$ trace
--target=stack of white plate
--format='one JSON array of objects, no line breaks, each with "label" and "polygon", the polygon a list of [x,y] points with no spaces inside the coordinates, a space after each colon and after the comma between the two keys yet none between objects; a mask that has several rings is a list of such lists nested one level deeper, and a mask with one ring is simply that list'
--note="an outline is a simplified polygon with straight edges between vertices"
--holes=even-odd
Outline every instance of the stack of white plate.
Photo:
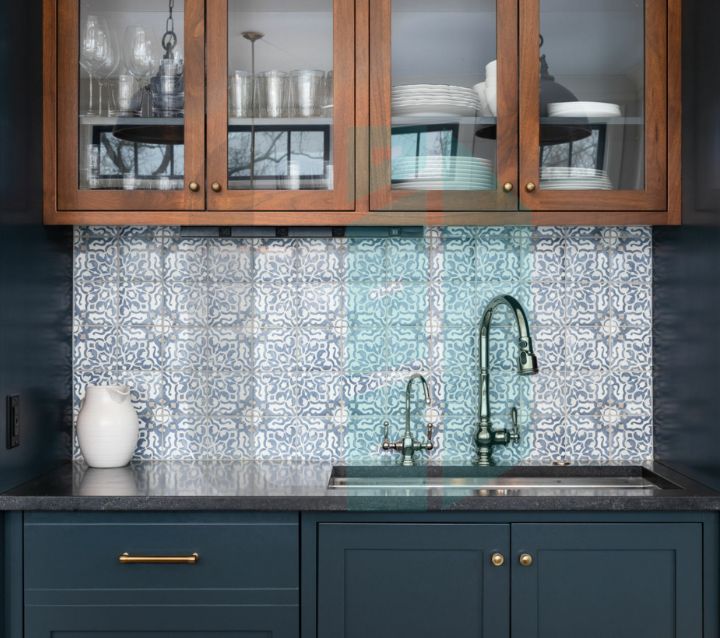
[{"label": "stack of white plate", "polygon": [[394,115],[407,115],[431,117],[452,115],[463,116],[474,116],[481,108],[481,102],[479,96],[473,89],[458,86],[417,84],[395,86],[392,90],[392,107]]},{"label": "stack of white plate", "polygon": [[594,118],[611,118],[621,116],[621,110],[619,105],[610,103],[592,102],[578,102],[552,103],[548,104],[548,114],[552,117],[571,117]]},{"label": "stack of white plate", "polygon": [[613,190],[612,183],[606,171],[595,169],[575,167],[545,167],[541,169],[541,189],[546,190]]},{"label": "stack of white plate", "polygon": [[393,188],[404,190],[495,190],[496,186],[493,163],[486,159],[471,157],[426,156],[400,158],[392,161],[392,169]]}]

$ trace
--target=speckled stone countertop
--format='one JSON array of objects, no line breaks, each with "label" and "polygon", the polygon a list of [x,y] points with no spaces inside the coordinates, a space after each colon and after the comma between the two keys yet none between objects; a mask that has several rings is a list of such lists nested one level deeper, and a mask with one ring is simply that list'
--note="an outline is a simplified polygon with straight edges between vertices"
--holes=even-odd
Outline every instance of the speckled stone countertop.
[{"label": "speckled stone countertop", "polygon": [[[438,489],[409,491],[404,488],[362,490],[328,489],[332,464],[289,462],[140,462],[121,469],[99,470],[71,462],[49,473],[0,495],[0,510],[55,511],[160,511],[243,510],[266,511],[641,511],[720,511],[720,493],[692,481],[659,463],[633,468],[611,465],[597,466],[492,468],[496,474],[530,472],[550,477],[593,475],[600,471],[606,476],[650,471],[674,485],[675,489],[608,489],[576,490],[545,488],[541,490],[481,490],[470,488],[445,492]],[[450,469],[440,466],[426,466],[412,471],[440,474]],[[350,465],[348,472],[361,470]]]}]

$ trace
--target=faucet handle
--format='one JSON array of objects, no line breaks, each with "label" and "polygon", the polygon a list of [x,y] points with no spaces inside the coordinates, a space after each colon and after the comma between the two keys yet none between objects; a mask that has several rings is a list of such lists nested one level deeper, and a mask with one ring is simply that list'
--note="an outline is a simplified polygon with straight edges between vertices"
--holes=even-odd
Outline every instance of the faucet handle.
[{"label": "faucet handle", "polygon": [[389,438],[389,421],[386,420],[383,425],[384,432],[384,436],[383,440],[382,445],[383,450],[387,451],[391,449],[391,444]]},{"label": "faucet handle", "polygon": [[510,411],[512,426],[509,433],[509,439],[515,444],[519,443],[520,437],[518,422],[518,411],[516,407],[512,407]]},{"label": "faucet handle", "polygon": [[434,448],[433,436],[434,430],[434,423],[427,423],[427,441],[425,445],[425,449],[429,451],[433,450]]}]

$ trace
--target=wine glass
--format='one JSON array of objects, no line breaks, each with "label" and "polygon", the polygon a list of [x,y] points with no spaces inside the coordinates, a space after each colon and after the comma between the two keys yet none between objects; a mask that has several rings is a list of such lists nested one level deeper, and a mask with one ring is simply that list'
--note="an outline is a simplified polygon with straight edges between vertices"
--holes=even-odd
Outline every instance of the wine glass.
[{"label": "wine glass", "polygon": [[80,50],[79,63],[82,69],[87,73],[89,80],[89,103],[88,108],[85,112],[86,115],[97,115],[98,111],[95,105],[94,88],[94,81],[97,70],[99,66],[99,61],[97,56],[98,50],[98,36],[101,29],[101,19],[95,15],[88,15],[85,21],[81,32],[80,43]]},{"label": "wine glass", "polygon": [[[126,28],[124,36],[123,49],[124,62],[128,72],[140,82],[144,95],[148,94],[150,79],[159,66],[160,62],[160,44],[152,30],[140,25],[133,25]],[[140,108],[142,114],[144,98]]]},{"label": "wine glass", "polygon": [[99,89],[99,110],[101,116],[105,110],[103,106],[103,95],[108,83],[108,78],[115,72],[119,65],[119,50],[114,35],[105,22],[101,25],[97,35],[97,45],[96,54],[98,62],[96,69],[96,73],[98,77]]}]

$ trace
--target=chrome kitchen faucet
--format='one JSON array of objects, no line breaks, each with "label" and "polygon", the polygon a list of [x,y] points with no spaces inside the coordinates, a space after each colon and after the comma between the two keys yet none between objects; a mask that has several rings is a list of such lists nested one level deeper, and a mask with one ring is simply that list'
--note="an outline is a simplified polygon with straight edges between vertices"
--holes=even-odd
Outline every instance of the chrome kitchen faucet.
[{"label": "chrome kitchen faucet", "polygon": [[420,373],[415,373],[409,379],[406,387],[405,400],[405,429],[402,439],[394,443],[389,440],[389,421],[384,422],[384,439],[382,445],[383,451],[396,451],[402,453],[402,466],[414,466],[414,453],[422,450],[431,451],[434,447],[433,438],[433,423],[427,423],[427,439],[425,443],[414,439],[411,429],[411,399],[414,380],[419,380],[422,386],[426,405],[431,405],[430,391],[426,380]]},{"label": "chrome kitchen faucet", "polygon": [[519,336],[518,342],[520,351],[518,362],[518,374],[524,376],[538,374],[537,359],[533,352],[527,316],[522,306],[513,296],[501,295],[492,300],[486,308],[482,318],[479,334],[480,364],[480,418],[475,440],[477,451],[477,464],[484,466],[492,465],[492,451],[495,445],[506,445],[511,442],[516,443],[521,439],[517,422],[517,408],[511,411],[512,429],[493,430],[491,424],[489,390],[490,375],[489,370],[489,336],[493,313],[498,306],[505,305],[512,310],[516,320]]}]

